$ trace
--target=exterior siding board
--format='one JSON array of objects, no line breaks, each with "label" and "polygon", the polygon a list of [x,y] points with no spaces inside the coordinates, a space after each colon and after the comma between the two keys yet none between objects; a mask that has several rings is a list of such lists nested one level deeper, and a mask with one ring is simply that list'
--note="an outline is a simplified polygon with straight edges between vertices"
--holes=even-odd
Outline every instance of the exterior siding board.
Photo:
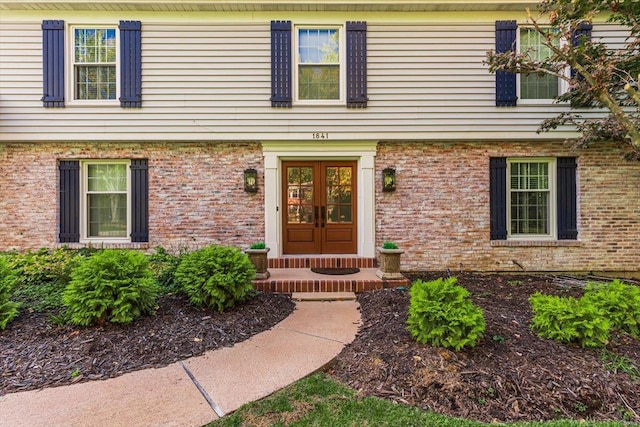
[{"label": "exterior siding board", "polygon": [[[145,17],[142,35],[142,84],[144,91],[144,107],[134,112],[118,107],[80,106],[53,111],[42,109],[41,43],[40,22],[10,23],[0,28],[0,99],[0,140],[153,140],[159,138],[170,140],[293,140],[310,139],[312,132],[329,132],[334,139],[440,139],[448,137],[471,140],[494,139],[550,139],[549,134],[535,135],[540,120],[562,110],[562,106],[521,106],[507,110],[494,107],[494,78],[482,63],[486,51],[494,47],[494,24],[386,23],[367,18],[367,110],[348,110],[345,105],[314,107],[297,105],[285,110],[271,108],[270,96],[271,45],[269,21],[233,24],[216,22],[187,24],[160,22]],[[595,25],[593,35],[621,41],[625,33],[612,26]],[[551,136],[562,140],[568,133],[559,131]],[[19,28],[24,37],[12,35]],[[8,46],[4,40],[15,42]]]}]

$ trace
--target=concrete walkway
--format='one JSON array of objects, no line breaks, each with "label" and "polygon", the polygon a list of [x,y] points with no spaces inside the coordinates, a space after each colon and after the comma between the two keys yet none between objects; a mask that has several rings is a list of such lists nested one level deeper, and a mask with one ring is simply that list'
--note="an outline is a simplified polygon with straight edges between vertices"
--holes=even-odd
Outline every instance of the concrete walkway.
[{"label": "concrete walkway", "polygon": [[161,368],[137,371],[112,379],[10,394],[0,397],[0,426],[92,426],[201,426],[235,410],[242,404],[262,398],[318,370],[328,363],[349,343],[354,339],[360,323],[360,312],[352,294],[330,294],[343,300],[323,301],[320,294],[311,294],[312,300],[295,293],[296,307],[293,313],[273,328],[232,347],[220,349]]}]

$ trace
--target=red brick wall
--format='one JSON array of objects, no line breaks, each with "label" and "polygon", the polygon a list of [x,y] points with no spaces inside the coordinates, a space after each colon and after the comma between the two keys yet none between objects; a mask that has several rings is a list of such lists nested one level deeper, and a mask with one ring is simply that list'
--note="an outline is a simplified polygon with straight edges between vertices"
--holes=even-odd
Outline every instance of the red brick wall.
[{"label": "red brick wall", "polygon": [[[623,159],[624,150],[603,144],[586,150],[572,150],[569,145],[556,143],[379,143],[375,168],[396,167],[397,190],[391,194],[381,192],[380,172],[377,176],[376,237],[378,245],[385,240],[394,240],[405,252],[402,262],[403,270],[437,270],[524,271],[627,271],[640,272],[640,162],[629,162]],[[489,158],[496,156],[577,156],[578,216],[579,240],[524,245],[507,242],[490,242],[489,234]]]},{"label": "red brick wall", "polygon": [[[131,244],[122,246],[150,248],[160,245],[173,250],[199,247],[212,243],[245,246],[255,241],[264,240],[264,186],[261,148],[259,144],[245,143],[151,143],[137,144],[79,143],[21,143],[0,145],[0,250],[14,249],[32,249],[55,246],[57,241],[58,191],[57,159],[110,158],[149,158],[149,212],[150,244]],[[259,193],[245,193],[243,189],[243,170],[250,167],[258,169],[260,180]]]}]

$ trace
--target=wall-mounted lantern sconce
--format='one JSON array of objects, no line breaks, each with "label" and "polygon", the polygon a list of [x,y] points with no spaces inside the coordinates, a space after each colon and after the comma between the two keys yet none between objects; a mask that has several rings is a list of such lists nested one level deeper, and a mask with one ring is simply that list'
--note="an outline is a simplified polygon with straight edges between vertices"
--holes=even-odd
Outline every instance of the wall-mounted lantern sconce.
[{"label": "wall-mounted lantern sconce", "polygon": [[244,192],[254,193],[258,191],[258,179],[257,170],[252,168],[244,170]]},{"label": "wall-mounted lantern sconce", "polygon": [[382,190],[385,192],[391,192],[396,190],[396,180],[395,169],[391,168],[385,168],[382,173],[382,183],[383,181]]}]

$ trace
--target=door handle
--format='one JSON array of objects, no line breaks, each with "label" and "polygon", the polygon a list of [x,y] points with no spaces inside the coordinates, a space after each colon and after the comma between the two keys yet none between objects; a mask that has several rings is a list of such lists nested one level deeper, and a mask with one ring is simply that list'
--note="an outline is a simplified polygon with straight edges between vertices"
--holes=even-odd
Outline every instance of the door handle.
[{"label": "door handle", "polygon": [[325,225],[326,215],[326,206],[322,206],[321,209],[322,221],[322,225],[321,225],[324,229]]},{"label": "door handle", "polygon": [[318,225],[318,213],[319,207],[316,205],[314,208],[315,226],[317,229]]}]

